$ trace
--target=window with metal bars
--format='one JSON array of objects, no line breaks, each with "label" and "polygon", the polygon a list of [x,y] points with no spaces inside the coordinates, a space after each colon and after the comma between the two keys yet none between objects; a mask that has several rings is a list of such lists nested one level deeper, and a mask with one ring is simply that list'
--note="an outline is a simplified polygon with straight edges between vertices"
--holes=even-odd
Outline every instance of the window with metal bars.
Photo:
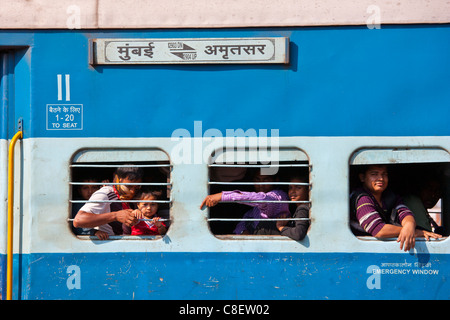
[{"label": "window with metal bars", "polygon": [[[226,155],[220,156],[215,155],[215,161],[209,164],[209,195],[206,199],[205,205],[209,207],[209,214],[208,221],[211,232],[220,238],[227,238],[231,235],[245,235],[247,239],[257,237],[286,235],[297,240],[298,236],[293,236],[293,231],[297,225],[301,229],[299,237],[303,238],[309,227],[309,210],[312,204],[309,197],[311,186],[309,179],[310,166],[307,156],[301,150],[293,149],[291,150],[280,150],[276,163],[267,161],[266,159],[250,160],[249,151],[241,151],[239,164],[223,161]],[[294,215],[300,205],[305,213],[300,217]],[[295,188],[302,189],[302,197],[295,196]],[[211,205],[207,204],[207,198],[211,199]]]},{"label": "window with metal bars", "polygon": [[[119,223],[110,224],[115,234],[109,234],[109,239],[123,239],[129,236],[135,239],[137,234],[144,239],[155,239],[166,233],[170,225],[171,191],[171,165],[169,161],[159,157],[154,161],[121,161],[109,162],[88,161],[99,158],[92,155],[84,156],[71,163],[71,179],[70,183],[71,189],[70,206],[71,210],[69,221],[71,222],[79,211],[86,204],[103,202],[109,206],[110,211],[116,211],[123,208],[123,203],[132,210],[139,209],[143,212],[150,206],[156,207],[156,213],[153,217],[139,216],[139,225],[130,228]],[[133,199],[121,200],[116,198],[105,200],[97,200],[91,196],[102,188],[109,191],[123,187],[135,190]],[[142,182],[136,183],[123,183],[114,180],[114,173],[120,168],[135,167],[142,171]],[[87,238],[98,238],[97,231],[102,230],[101,226],[94,228],[76,228],[71,225],[73,233],[82,239]],[[160,224],[164,224],[164,230],[155,226]],[[158,217],[158,224],[153,218]]]}]

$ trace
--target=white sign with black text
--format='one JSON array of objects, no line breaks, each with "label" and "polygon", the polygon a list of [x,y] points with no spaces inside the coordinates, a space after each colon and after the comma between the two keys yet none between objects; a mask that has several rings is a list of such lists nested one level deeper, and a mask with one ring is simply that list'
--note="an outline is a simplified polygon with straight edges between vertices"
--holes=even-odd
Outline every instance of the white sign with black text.
[{"label": "white sign with black text", "polygon": [[222,64],[226,63],[239,64],[256,64],[260,63],[271,64],[289,64],[289,37],[269,37],[267,38],[215,38],[193,39],[92,39],[93,56],[92,65],[116,64]]}]

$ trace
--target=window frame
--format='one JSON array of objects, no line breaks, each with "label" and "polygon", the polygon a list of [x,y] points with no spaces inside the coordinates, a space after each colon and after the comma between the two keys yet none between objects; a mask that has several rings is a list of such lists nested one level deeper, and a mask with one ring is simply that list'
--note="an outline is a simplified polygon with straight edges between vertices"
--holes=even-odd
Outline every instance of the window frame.
[{"label": "window frame", "polygon": [[[349,176],[348,180],[350,193],[353,191],[352,184],[352,179],[355,179],[355,174],[353,171],[356,166],[371,165],[386,165],[391,167],[398,166],[395,170],[400,171],[400,166],[424,166],[433,167],[438,165],[448,167],[443,172],[446,170],[450,172],[450,153],[446,149],[438,147],[414,147],[398,146],[396,147],[363,147],[359,148],[352,153],[349,159]],[[347,225],[352,235],[362,241],[396,241],[398,238],[379,238],[369,235],[356,235],[351,226],[351,207],[349,207],[348,221]],[[450,215],[444,206],[444,202],[448,203],[450,199],[445,202],[442,196],[441,199],[441,225],[448,230],[450,227],[449,218],[446,218],[448,224],[444,225],[444,215]],[[441,177],[443,183],[441,190],[450,189],[450,178],[443,173]],[[444,235],[439,239],[430,239],[433,241],[443,241],[447,239],[449,235]],[[425,237],[418,237],[415,241],[424,241]],[[391,179],[388,184],[391,185]]]},{"label": "window frame", "polygon": [[[309,218],[306,219],[312,222],[311,215],[311,209],[312,205],[311,194],[312,185],[311,180],[311,174],[312,166],[309,158],[306,152],[296,147],[290,148],[280,148],[278,151],[281,156],[275,165],[264,163],[271,163],[266,159],[256,159],[254,154],[247,154],[243,157],[235,154],[241,152],[249,152],[256,151],[249,148],[235,148],[230,150],[225,148],[219,149],[223,155],[230,151],[235,153],[232,158],[238,163],[230,163],[225,156],[219,163],[215,163],[219,156],[213,151],[208,164],[208,195],[212,194],[211,189],[211,185],[244,186],[264,185],[266,184],[282,186],[297,185],[308,185],[308,201],[290,201],[292,200],[278,201],[221,201],[218,205],[227,203],[245,206],[244,202],[273,202],[293,204],[298,203],[309,203],[310,207]],[[283,181],[275,182],[253,182],[248,181],[228,182],[211,181],[211,169],[220,167],[231,168],[248,168],[253,169],[273,167],[279,168],[307,168],[308,183]],[[288,237],[280,235],[264,235],[248,234],[248,235],[229,233],[225,234],[214,233],[211,229],[211,222],[235,222],[236,226],[240,221],[256,221],[254,220],[269,221],[287,220],[291,221],[300,220],[305,220],[305,218],[284,218],[262,219],[224,218],[211,218],[211,208],[208,208],[207,217],[206,218],[210,232],[217,238],[221,240],[293,240]],[[311,224],[309,225],[308,232],[311,228]],[[285,162],[299,162],[297,163],[287,163]],[[249,164],[252,161],[256,163]],[[246,206],[248,211],[250,207]]]},{"label": "window frame", "polygon": [[[168,222],[167,233],[170,229],[170,224],[172,221],[172,206],[173,202],[171,190],[173,185],[172,180],[172,173],[173,165],[167,153],[160,149],[152,148],[109,148],[107,149],[85,149],[75,152],[70,162],[69,199],[69,216],[68,221],[71,234],[80,240],[89,240],[104,241],[93,235],[76,234],[73,229],[72,223],[74,219],[73,205],[77,203],[99,202],[86,200],[74,199],[73,191],[76,186],[85,185],[99,185],[100,187],[106,185],[136,185],[154,187],[160,186],[163,189],[167,187],[166,192],[165,200],[140,200],[134,199],[125,201],[121,200],[106,200],[101,202],[116,203],[127,202],[133,205],[139,202],[150,202],[167,205],[167,211],[168,218],[161,219],[161,221]],[[147,171],[153,169],[168,168],[168,172],[161,174],[161,179],[165,174],[166,182],[151,182],[131,183],[97,182],[88,182],[74,181],[74,170],[84,168],[90,169],[94,168],[101,169],[112,172],[119,167],[129,167],[131,166],[140,167]],[[108,240],[156,240],[161,239],[166,235],[139,235],[123,234],[121,235],[109,235]],[[108,180],[112,180],[112,175],[111,173]],[[85,228],[88,229],[96,229],[94,228]],[[77,174],[81,175],[81,171]]]}]

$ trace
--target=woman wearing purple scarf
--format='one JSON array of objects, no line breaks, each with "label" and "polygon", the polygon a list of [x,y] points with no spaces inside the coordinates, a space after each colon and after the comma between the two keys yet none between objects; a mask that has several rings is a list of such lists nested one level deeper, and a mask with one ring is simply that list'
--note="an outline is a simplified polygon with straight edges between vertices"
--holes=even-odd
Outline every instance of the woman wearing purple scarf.
[{"label": "woman wearing purple scarf", "polygon": [[[263,183],[268,183],[266,184],[255,184],[255,192],[248,192],[236,190],[234,191],[225,191],[207,196],[203,201],[200,207],[201,208],[205,205],[208,207],[216,206],[220,201],[234,201],[254,207],[246,212],[242,219],[256,219],[279,218],[283,218],[290,217],[289,207],[288,203],[276,202],[279,201],[285,201],[289,200],[287,194],[281,190],[276,189],[269,183],[275,181],[275,176],[269,175],[262,175],[259,173],[254,177],[254,182]],[[258,227],[260,220],[253,221],[240,221],[233,232],[236,234],[254,234]],[[273,225],[273,229],[276,230],[276,224],[274,221]]]}]

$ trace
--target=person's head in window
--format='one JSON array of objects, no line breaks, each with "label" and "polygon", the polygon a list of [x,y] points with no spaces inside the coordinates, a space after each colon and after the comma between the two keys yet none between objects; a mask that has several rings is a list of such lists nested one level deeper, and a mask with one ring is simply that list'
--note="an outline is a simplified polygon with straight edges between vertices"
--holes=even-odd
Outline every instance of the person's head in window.
[{"label": "person's head in window", "polygon": [[137,204],[137,209],[133,211],[137,219],[146,219],[149,221],[141,221],[137,224],[131,228],[131,235],[162,235],[166,233],[167,227],[165,223],[159,220],[161,219],[158,215],[158,211],[159,207],[157,202],[153,202],[159,200],[161,196],[161,192],[145,190],[138,193],[137,198],[142,201]]},{"label": "person's head in window", "polygon": [[142,183],[143,173],[142,169],[138,167],[129,166],[127,167],[120,167],[115,171],[114,176],[114,183],[118,183],[115,186],[121,200],[128,200],[133,199],[136,194],[139,190],[141,186],[135,183]]},{"label": "person's head in window", "polygon": [[274,185],[273,185],[269,183],[278,181],[278,176],[276,175],[265,175],[261,174],[261,170],[257,170],[253,178],[253,182],[255,182],[255,186],[254,187],[256,192],[262,192],[266,193],[271,191],[274,189]]},{"label": "person's head in window", "polygon": [[388,171],[386,165],[370,165],[361,173],[359,175],[360,180],[364,188],[371,192],[375,197],[380,196],[386,189],[388,185]]},{"label": "person's head in window", "polygon": [[[83,199],[87,200],[91,197],[93,193],[99,189],[101,187],[98,185],[92,184],[88,184],[86,185],[80,185],[78,189],[78,191],[80,195]],[[86,183],[95,183],[98,182],[93,179],[86,179],[81,182]]]},{"label": "person's head in window", "polygon": [[419,195],[425,208],[429,209],[433,208],[441,197],[441,187],[440,183],[438,179],[434,177],[428,177],[421,186],[419,191]]},{"label": "person's head in window", "polygon": [[[154,217],[158,211],[158,203],[156,202],[138,202],[137,207],[141,212],[143,216],[144,217],[149,219]],[[159,200],[160,196],[160,193],[153,191],[141,191],[138,196],[139,200],[151,201],[158,200]]]},{"label": "person's head in window", "polygon": [[[307,185],[299,185],[295,183],[308,183],[308,179],[306,176],[300,175],[295,175],[290,178],[290,182],[293,183],[289,185],[288,194],[290,200],[293,201],[307,201],[309,198],[309,186]],[[297,207],[303,203],[295,203]]]},{"label": "person's head in window", "polygon": [[100,182],[100,178],[98,176],[95,171],[87,169],[89,170],[83,170],[73,175],[75,179],[83,184],[76,186],[76,192],[75,197],[79,199],[85,200],[89,200],[93,193],[100,189],[101,186],[96,183]]}]

